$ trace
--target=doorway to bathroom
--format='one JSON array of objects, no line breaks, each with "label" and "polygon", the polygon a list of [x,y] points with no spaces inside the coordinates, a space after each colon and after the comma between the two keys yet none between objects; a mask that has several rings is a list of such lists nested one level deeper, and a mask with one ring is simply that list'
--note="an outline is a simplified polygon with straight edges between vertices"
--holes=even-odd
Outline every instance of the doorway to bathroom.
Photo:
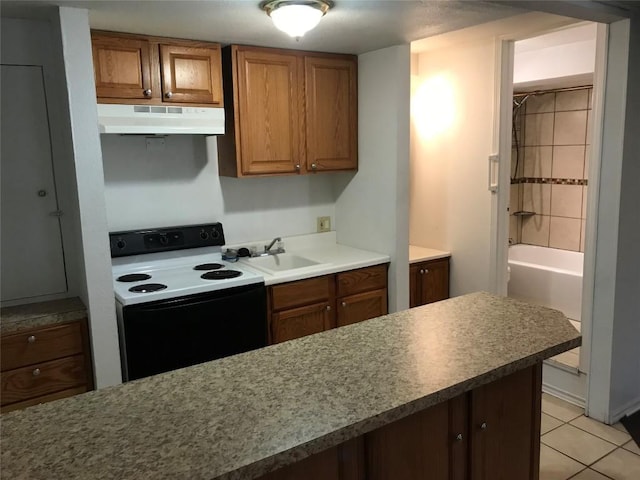
[{"label": "doorway to bathroom", "polygon": [[[508,218],[509,235],[507,292],[509,296],[561,310],[574,326],[586,336],[589,319],[582,316],[584,256],[587,239],[589,184],[592,167],[592,123],[597,111],[594,107],[594,89],[601,88],[595,78],[597,56],[598,24],[586,22],[577,25],[514,42],[512,114],[511,136],[512,142]],[[584,407],[586,395],[587,349],[577,348],[547,360],[544,367],[543,382],[545,390]]]}]

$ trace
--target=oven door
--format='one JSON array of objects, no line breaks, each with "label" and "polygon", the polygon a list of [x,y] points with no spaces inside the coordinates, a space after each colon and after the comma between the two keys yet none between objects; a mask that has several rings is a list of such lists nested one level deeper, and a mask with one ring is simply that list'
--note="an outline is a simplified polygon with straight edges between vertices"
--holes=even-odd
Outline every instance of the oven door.
[{"label": "oven door", "polygon": [[266,291],[264,284],[256,284],[202,294],[123,307],[119,322],[123,377],[125,381],[132,380],[216,359],[266,346],[267,342]]}]

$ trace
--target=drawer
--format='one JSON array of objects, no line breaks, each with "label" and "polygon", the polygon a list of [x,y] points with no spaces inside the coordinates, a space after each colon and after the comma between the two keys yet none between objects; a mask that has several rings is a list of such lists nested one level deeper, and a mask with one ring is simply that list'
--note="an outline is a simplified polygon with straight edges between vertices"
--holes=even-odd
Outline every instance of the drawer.
[{"label": "drawer", "polygon": [[387,287],[387,264],[383,264],[350,271],[337,274],[337,293],[338,297],[374,290],[382,289]]},{"label": "drawer", "polygon": [[278,310],[320,302],[330,299],[333,280],[333,276],[328,275],[289,283],[272,286],[271,290],[272,310]]},{"label": "drawer", "polygon": [[1,370],[3,371],[77,354],[83,352],[83,331],[81,322],[74,322],[45,328],[31,329],[8,335],[3,335],[1,341],[2,354],[1,363]]},{"label": "drawer", "polygon": [[39,363],[29,366],[7,371],[1,373],[1,383],[2,387],[1,398],[2,405],[21,401],[82,385],[87,383],[87,377],[85,367],[85,355],[76,355],[69,357]]},{"label": "drawer", "polygon": [[84,385],[82,386],[64,390],[50,394],[32,398],[16,403],[12,403],[1,408],[1,412],[4,413],[11,411],[25,408],[31,406],[73,396],[79,394],[84,393],[88,391],[88,387]]}]

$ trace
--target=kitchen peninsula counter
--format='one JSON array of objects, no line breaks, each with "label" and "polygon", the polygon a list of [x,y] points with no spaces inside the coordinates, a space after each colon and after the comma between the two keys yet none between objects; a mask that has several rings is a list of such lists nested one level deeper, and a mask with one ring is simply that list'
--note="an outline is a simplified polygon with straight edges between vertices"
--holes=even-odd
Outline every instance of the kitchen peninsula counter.
[{"label": "kitchen peninsula counter", "polygon": [[538,364],[544,359],[580,345],[580,335],[560,312],[484,293],[476,293],[393,314],[270,347],[3,415],[1,448],[2,478],[23,479],[225,479],[256,478],[273,470],[362,435],[518,371]]}]

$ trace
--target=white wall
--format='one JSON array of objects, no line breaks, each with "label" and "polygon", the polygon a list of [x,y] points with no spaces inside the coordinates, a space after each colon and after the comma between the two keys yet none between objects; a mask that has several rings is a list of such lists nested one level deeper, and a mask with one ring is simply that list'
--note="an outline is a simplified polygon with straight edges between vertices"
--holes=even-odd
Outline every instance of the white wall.
[{"label": "white wall", "polygon": [[593,53],[596,48],[596,24],[594,23],[555,32],[538,37],[521,41],[516,43],[515,50],[514,84],[519,88],[543,88],[551,83],[554,87],[565,86],[568,82],[575,86],[578,82],[591,83],[595,65],[595,57]]},{"label": "white wall", "polygon": [[54,43],[61,47],[64,59],[64,77],[66,81],[68,108],[71,130],[71,143],[81,225],[81,249],[79,253],[83,262],[86,287],[80,294],[89,311],[89,320],[96,387],[101,387],[121,383],[121,374],[113,292],[104,191],[104,183],[101,152],[97,123],[96,97],[93,74],[90,34],[87,10],[59,6],[57,22],[53,22]]},{"label": "white wall", "polygon": [[637,156],[640,146],[638,135],[640,127],[637,111],[640,100],[640,22],[636,18],[632,24],[627,20],[612,23],[610,27],[602,144],[596,249],[595,286],[593,298],[590,366],[589,373],[587,413],[593,418],[610,423],[640,408],[640,357],[637,350],[640,339],[640,254],[640,217],[637,212],[640,201],[640,163]]},{"label": "white wall", "polygon": [[411,161],[411,186],[410,241],[412,245],[424,246],[452,252],[450,290],[452,296],[483,290],[492,292],[490,259],[492,227],[492,195],[488,188],[488,156],[492,154],[494,130],[495,100],[494,96],[495,82],[496,49],[494,37],[490,36],[471,42],[421,53],[418,59],[418,74],[412,79],[416,84],[412,98],[411,113],[413,124],[413,155]]},{"label": "white wall", "polygon": [[358,68],[359,150],[359,169],[356,175],[347,174],[336,177],[336,188],[338,195],[336,206],[336,228],[338,243],[388,254],[391,258],[389,273],[389,308],[391,312],[409,308],[408,231],[408,177],[409,155],[410,50],[408,45],[400,45],[360,55]]},{"label": "white wall", "polygon": [[114,231],[204,223],[216,221],[223,222],[227,243],[236,243],[279,236],[289,236],[316,232],[316,216],[335,216],[335,202],[332,184],[332,174],[237,179],[218,176],[216,138],[199,135],[174,135],[166,137],[164,151],[147,150],[145,136],[101,135],[105,181],[105,193],[109,231]]}]

